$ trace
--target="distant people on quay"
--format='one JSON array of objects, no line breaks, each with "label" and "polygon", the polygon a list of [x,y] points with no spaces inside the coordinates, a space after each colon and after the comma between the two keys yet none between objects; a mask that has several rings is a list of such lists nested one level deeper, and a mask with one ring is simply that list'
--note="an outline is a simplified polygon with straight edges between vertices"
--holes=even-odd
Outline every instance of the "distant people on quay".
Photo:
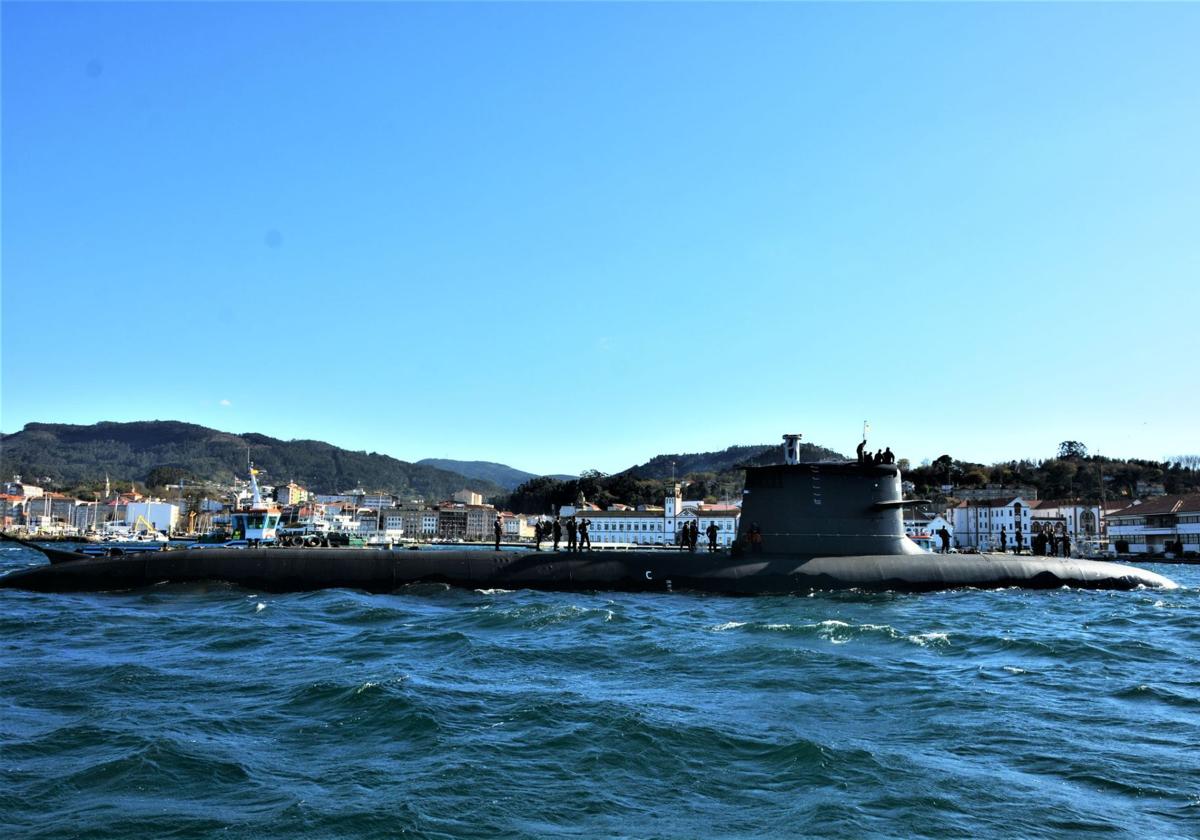
[{"label": "distant people on quay", "polygon": [[941,544],[941,553],[948,553],[950,546],[950,534],[946,528],[943,526],[936,532]]},{"label": "distant people on quay", "polygon": [[709,542],[709,552],[712,553],[717,551],[718,526],[714,523],[710,523],[704,532],[707,534]]},{"label": "distant people on quay", "polygon": [[552,525],[553,549],[555,552],[559,551],[559,546],[562,535],[562,525],[560,517],[556,515]]},{"label": "distant people on quay", "polygon": [[503,529],[501,517],[498,514],[495,518],[493,527],[494,533],[495,551],[499,551],[501,550],[500,546]]},{"label": "distant people on quay", "polygon": [[578,530],[578,523],[573,515],[567,521],[567,533],[568,539],[567,550],[570,554],[576,552],[578,548],[577,538]]},{"label": "distant people on quay", "polygon": [[586,550],[591,552],[590,527],[592,523],[590,519],[584,518],[579,522],[579,551]]}]

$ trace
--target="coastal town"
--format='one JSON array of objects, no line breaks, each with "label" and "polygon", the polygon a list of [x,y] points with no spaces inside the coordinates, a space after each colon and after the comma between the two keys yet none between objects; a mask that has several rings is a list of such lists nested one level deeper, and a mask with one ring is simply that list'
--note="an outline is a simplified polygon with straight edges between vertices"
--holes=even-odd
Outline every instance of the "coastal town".
[{"label": "coastal town", "polygon": [[[279,516],[279,545],[398,545],[404,543],[482,543],[498,537],[507,543],[535,543],[543,527],[549,543],[553,520],[588,520],[591,542],[598,547],[685,546],[692,525],[703,534],[714,528],[716,546],[727,549],[737,538],[742,500],[687,499],[688,482],[664,482],[662,505],[610,503],[604,508],[584,498],[541,514],[516,513],[485,502],[481,494],[465,488],[436,503],[357,488],[334,494],[315,493],[293,482],[262,486],[261,493]],[[1060,499],[1038,499],[1035,487],[944,487],[949,504],[939,505],[914,499],[904,510],[904,533],[918,545],[930,551],[1037,553],[1082,557],[1141,555],[1179,556],[1200,552],[1200,493],[1167,494],[1160,485],[1147,484],[1140,498],[1094,502]],[[55,492],[16,476],[2,484],[0,522],[5,533],[26,538],[103,542],[236,541],[240,536],[232,526],[233,514],[250,508],[253,496],[250,478],[223,487],[205,486],[202,494],[179,485],[175,499],[108,487],[90,501]],[[912,484],[904,482],[905,496],[911,498]]]}]

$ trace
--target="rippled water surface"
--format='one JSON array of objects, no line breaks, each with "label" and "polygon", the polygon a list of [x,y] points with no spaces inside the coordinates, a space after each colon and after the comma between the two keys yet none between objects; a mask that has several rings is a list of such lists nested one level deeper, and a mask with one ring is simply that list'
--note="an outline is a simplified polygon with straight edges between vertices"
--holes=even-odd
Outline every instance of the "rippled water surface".
[{"label": "rippled water surface", "polygon": [[[56,595],[0,590],[0,827],[5,837],[540,837],[863,837],[1200,836],[1200,567],[1155,567],[1184,586],[1171,592],[961,591],[929,595],[832,594],[798,598],[470,591],[420,585],[382,596],[344,590],[272,596],[221,584],[161,587],[124,593]],[[0,552],[3,571],[38,561],[32,551],[10,548]]]}]

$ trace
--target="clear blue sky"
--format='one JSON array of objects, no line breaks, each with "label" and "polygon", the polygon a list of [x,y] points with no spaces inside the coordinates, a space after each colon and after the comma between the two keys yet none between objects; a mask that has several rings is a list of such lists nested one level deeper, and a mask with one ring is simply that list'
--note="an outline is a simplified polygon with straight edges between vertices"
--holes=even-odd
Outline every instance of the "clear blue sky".
[{"label": "clear blue sky", "polygon": [[785,430],[852,454],[863,419],[871,419],[872,440],[916,461],[944,454],[983,462],[1050,455],[1065,438],[1111,455],[1155,458],[1200,450],[1200,291],[1200,7],[1165,5],[782,5],[2,4],[3,431],[31,422],[174,419],[285,438],[314,438],[412,460],[428,456],[496,460],[537,472],[615,471],[659,453],[776,441]]}]

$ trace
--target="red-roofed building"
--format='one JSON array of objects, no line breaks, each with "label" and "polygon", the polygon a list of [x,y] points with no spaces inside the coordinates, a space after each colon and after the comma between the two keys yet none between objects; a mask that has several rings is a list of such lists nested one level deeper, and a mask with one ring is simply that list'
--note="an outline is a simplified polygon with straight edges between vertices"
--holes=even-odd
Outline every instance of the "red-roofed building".
[{"label": "red-roofed building", "polygon": [[1200,492],[1191,494],[1158,496],[1107,514],[1110,545],[1118,552],[1140,553],[1156,553],[1175,550],[1176,544],[1182,544],[1183,551],[1200,552]]}]

